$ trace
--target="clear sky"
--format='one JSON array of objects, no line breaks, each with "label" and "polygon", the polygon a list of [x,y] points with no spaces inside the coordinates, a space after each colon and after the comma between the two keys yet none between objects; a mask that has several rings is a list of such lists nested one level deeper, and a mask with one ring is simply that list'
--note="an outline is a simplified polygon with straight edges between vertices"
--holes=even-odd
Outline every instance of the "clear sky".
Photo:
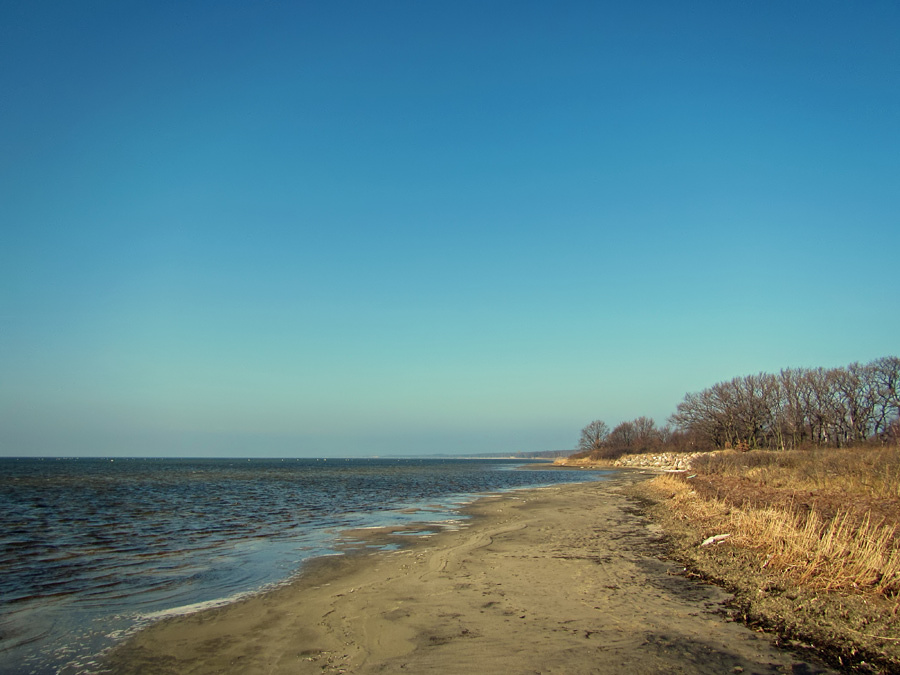
[{"label": "clear sky", "polygon": [[348,456],[399,453],[525,451],[573,448],[583,425],[598,417],[611,425],[645,414],[663,423],[686,394],[732,377],[787,367],[840,366],[900,353],[900,5],[896,2],[483,2],[343,2],[131,2],[6,0],[0,11],[0,455],[139,455]]}]

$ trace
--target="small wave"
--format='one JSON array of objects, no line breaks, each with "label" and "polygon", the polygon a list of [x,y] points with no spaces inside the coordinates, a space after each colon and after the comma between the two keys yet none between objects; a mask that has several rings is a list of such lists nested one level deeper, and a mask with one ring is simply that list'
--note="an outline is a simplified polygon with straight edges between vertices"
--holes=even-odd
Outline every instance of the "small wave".
[{"label": "small wave", "polygon": [[137,615],[138,621],[153,621],[180,616],[184,616],[210,609],[221,607],[238,601],[256,594],[248,591],[232,595],[227,597],[180,606]]}]

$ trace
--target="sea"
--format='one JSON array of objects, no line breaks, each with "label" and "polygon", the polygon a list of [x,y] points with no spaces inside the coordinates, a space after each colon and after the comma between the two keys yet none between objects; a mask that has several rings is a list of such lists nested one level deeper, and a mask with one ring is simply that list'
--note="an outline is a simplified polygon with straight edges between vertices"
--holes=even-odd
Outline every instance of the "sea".
[{"label": "sea", "polygon": [[482,495],[526,488],[603,479],[604,472],[523,468],[523,460],[443,459],[252,459],[0,458],[0,674],[67,675],[102,672],[102,653],[135,631],[161,618],[225,604],[286,582],[314,557],[342,554],[342,531],[385,526],[406,527],[422,536],[464,523],[461,508]]}]

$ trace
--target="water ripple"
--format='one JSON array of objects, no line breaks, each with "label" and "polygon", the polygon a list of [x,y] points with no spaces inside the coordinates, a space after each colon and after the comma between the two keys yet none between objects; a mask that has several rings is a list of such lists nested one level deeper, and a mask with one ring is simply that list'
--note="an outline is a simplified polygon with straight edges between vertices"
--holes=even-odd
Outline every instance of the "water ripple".
[{"label": "water ripple", "polygon": [[534,485],[592,479],[587,473],[498,470],[499,462],[416,460],[362,460],[322,462],[315,460],[200,460],[0,459],[0,639],[0,671],[14,673],[66,673],[67,661],[82,662],[109,643],[108,635],[127,631],[139,615],[152,615],[179,606],[192,606],[250,591],[287,578],[305,558],[332,552],[331,543],[338,529],[443,519],[467,495]]}]

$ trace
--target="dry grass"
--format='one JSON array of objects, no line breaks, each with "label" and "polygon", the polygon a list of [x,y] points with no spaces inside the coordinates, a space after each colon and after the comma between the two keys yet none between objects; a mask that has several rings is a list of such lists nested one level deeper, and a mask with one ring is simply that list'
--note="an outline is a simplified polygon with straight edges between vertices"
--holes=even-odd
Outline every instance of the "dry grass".
[{"label": "dry grass", "polygon": [[[896,472],[900,464],[900,452],[864,449],[857,452],[835,451],[833,456],[824,456],[821,452],[795,453],[724,453],[697,463],[698,481],[707,480],[704,491],[694,490],[691,479],[668,475],[656,477],[651,485],[659,492],[670,496],[677,513],[711,535],[729,533],[731,545],[757,551],[769,571],[808,589],[875,593],[883,596],[900,597],[900,550],[897,537],[897,524],[881,515],[873,519],[872,511],[858,508],[875,498],[896,497],[900,492],[900,479]],[[767,503],[728,495],[728,489],[746,485],[748,480],[765,486],[768,494],[789,490],[791,499],[771,499]],[[816,508],[816,491],[840,491],[847,508],[822,511]],[[797,509],[793,496],[799,490],[806,490],[813,500]],[[717,475],[738,478],[742,481],[722,481],[712,495],[708,480]]]},{"label": "dry grass", "polygon": [[702,474],[741,477],[774,488],[813,491],[838,491],[867,498],[900,499],[900,447],[857,447],[844,449],[822,449],[782,451],[722,452],[699,457],[693,463],[693,468]]}]

